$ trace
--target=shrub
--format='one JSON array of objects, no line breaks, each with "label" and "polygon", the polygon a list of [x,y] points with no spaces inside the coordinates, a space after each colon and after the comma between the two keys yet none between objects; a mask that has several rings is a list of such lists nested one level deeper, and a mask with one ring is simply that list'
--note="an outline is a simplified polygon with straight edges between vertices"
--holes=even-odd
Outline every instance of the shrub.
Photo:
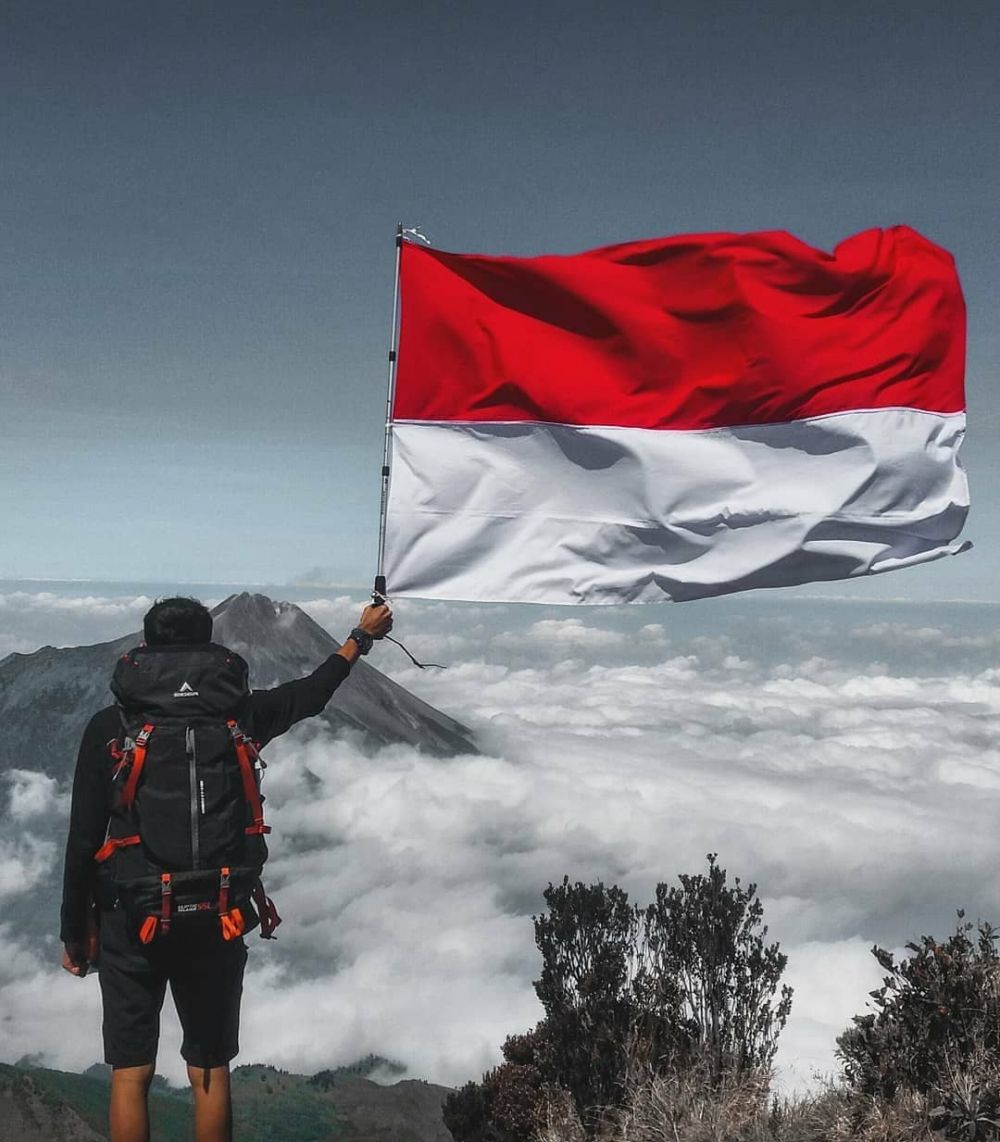
[{"label": "shrub", "polygon": [[913,954],[897,963],[891,953],[876,946],[871,952],[886,973],[881,987],[870,992],[876,1011],[853,1018],[853,1025],[838,1038],[838,1054],[843,1063],[845,1078],[852,1088],[864,1094],[891,1099],[901,1089],[927,1094],[947,1083],[949,1076],[969,1069],[981,1056],[996,1058],[1000,1047],[1000,959],[996,946],[998,933],[991,925],[964,923],[961,911],[955,933],[944,944],[927,935],[906,947]]},{"label": "shrub", "polygon": [[627,893],[615,886],[570,884],[567,877],[560,886],[550,884],[544,894],[549,913],[534,918],[536,942],[542,957],[542,973],[534,988],[546,1014],[539,1052],[540,1065],[551,1084],[569,1092],[582,1119],[587,1120],[594,1108],[618,1105],[624,1096],[626,1075],[640,1065],[661,1070],[687,1042],[687,1033],[680,1014],[680,996],[675,980],[651,971],[641,910],[629,904]]},{"label": "shrub", "polygon": [[479,1083],[471,1082],[447,1097],[444,1106],[444,1123],[458,1142],[531,1142],[536,1138],[538,1128],[546,1120],[547,1087],[536,1056],[539,1033],[538,1029],[527,1034],[508,1037],[502,1048],[504,1062],[485,1074]]},{"label": "shrub", "polygon": [[777,944],[765,945],[768,928],[763,923],[763,907],[753,883],[744,888],[738,877],[728,886],[726,871],[716,864],[716,854],[708,854],[708,875],[680,875],[681,888],[658,884],[655,902],[646,911],[646,940],[654,976],[676,982],[687,1024],[713,1079],[729,1070],[737,1074],[766,1071],[774,1059],[778,1038],[791,1010],[792,988],[783,985],[777,1005],[773,1002],[788,960]]},{"label": "shrub", "polygon": [[837,1040],[846,1083],[856,1098],[880,1107],[920,1102],[927,1125],[954,1140],[1000,1138],[1000,959],[996,946],[998,933],[991,925],[963,923],[960,911],[955,933],[943,944],[928,935],[905,946],[913,954],[897,963],[891,953],[876,946],[872,953],[886,973],[881,987],[870,993],[876,1010],[854,1018],[853,1023]]},{"label": "shrub", "polygon": [[725,1072],[756,1091],[771,1062],[791,1004],[791,989],[785,986],[774,1003],[786,959],[775,944],[766,945],[761,906],[754,884],[744,888],[738,878],[730,885],[712,853],[707,875],[680,876],[680,887],[658,884],[655,903],[644,909],[629,903],[628,894],[616,886],[563,882],[545,889],[548,912],[533,918],[543,971],[534,986],[546,1016],[532,1032],[506,1040],[502,1065],[447,1099],[445,1121],[456,1142],[526,1142],[553,1115],[593,1138],[611,1113],[625,1105],[633,1083],[657,1076],[675,1076],[696,1064],[717,1083]]}]

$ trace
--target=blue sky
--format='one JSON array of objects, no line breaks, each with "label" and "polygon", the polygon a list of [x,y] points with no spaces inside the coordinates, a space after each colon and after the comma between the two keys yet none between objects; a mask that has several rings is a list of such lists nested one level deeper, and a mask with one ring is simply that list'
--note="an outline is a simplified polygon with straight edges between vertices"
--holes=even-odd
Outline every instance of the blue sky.
[{"label": "blue sky", "polygon": [[3,150],[0,354],[0,576],[284,583],[301,576],[363,584],[373,572],[395,222],[418,223],[439,247],[502,253],[568,252],[634,237],[702,230],[784,228],[824,248],[865,227],[907,222],[956,253],[969,307],[969,439],[964,450],[975,503],[967,531],[977,550],[958,559],[849,587],[862,596],[997,598],[1000,512],[988,495],[999,475],[1000,400],[996,393],[1000,154],[995,63],[1000,45],[1000,13],[994,4],[736,3],[428,5],[176,0],[108,0],[100,5],[12,0],[2,15]]}]

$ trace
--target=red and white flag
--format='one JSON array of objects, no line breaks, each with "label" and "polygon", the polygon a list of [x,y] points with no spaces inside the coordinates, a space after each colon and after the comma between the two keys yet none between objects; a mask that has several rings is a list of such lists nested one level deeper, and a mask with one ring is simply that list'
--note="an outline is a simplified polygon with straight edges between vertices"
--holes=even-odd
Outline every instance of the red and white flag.
[{"label": "red and white flag", "polygon": [[389,589],[396,596],[514,602],[603,604],[693,599],[747,589],[852,577],[902,567],[954,553],[968,509],[968,485],[956,454],[964,432],[964,304],[952,257],[910,228],[859,233],[825,254],[782,232],[692,235],[629,243],[571,256],[520,258],[452,254],[406,242],[401,252],[400,336],[391,430],[391,477],[386,519],[385,566]]}]

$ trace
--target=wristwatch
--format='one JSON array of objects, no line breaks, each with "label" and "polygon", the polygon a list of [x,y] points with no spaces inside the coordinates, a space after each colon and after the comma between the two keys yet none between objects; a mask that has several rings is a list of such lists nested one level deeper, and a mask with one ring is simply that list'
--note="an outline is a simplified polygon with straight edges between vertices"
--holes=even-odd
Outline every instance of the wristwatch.
[{"label": "wristwatch", "polygon": [[360,655],[367,655],[373,646],[374,640],[372,635],[360,627],[356,627],[351,630],[349,637],[357,644]]}]

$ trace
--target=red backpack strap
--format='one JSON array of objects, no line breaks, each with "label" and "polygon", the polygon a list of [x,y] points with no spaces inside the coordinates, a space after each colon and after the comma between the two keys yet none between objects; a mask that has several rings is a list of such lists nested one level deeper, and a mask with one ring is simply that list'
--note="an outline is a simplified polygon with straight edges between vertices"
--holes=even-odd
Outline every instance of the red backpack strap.
[{"label": "red backpack strap", "polygon": [[230,730],[241,775],[244,793],[252,818],[252,824],[246,827],[245,834],[267,834],[272,830],[264,822],[262,801],[253,768],[253,758],[256,754],[252,741],[239,727],[235,720],[230,720],[226,723]]},{"label": "red backpack strap", "polygon": [[155,728],[154,724],[145,724],[137,736],[134,745],[131,750],[131,769],[122,796],[122,804],[130,809],[135,799],[138,784],[146,758],[147,748],[149,739]]},{"label": "red backpack strap", "polygon": [[275,930],[282,921],[272,900],[266,894],[262,882],[258,879],[251,892],[252,898],[260,920],[260,937],[266,939],[271,939]]},{"label": "red backpack strap", "polygon": [[96,862],[100,863],[108,859],[119,849],[140,843],[141,839],[138,834],[119,838],[108,838],[98,851],[95,853],[93,858]]},{"label": "red backpack strap", "polygon": [[218,913],[221,916],[228,912],[229,906],[230,882],[231,871],[229,867],[224,867],[220,869],[220,883],[218,901]]}]

